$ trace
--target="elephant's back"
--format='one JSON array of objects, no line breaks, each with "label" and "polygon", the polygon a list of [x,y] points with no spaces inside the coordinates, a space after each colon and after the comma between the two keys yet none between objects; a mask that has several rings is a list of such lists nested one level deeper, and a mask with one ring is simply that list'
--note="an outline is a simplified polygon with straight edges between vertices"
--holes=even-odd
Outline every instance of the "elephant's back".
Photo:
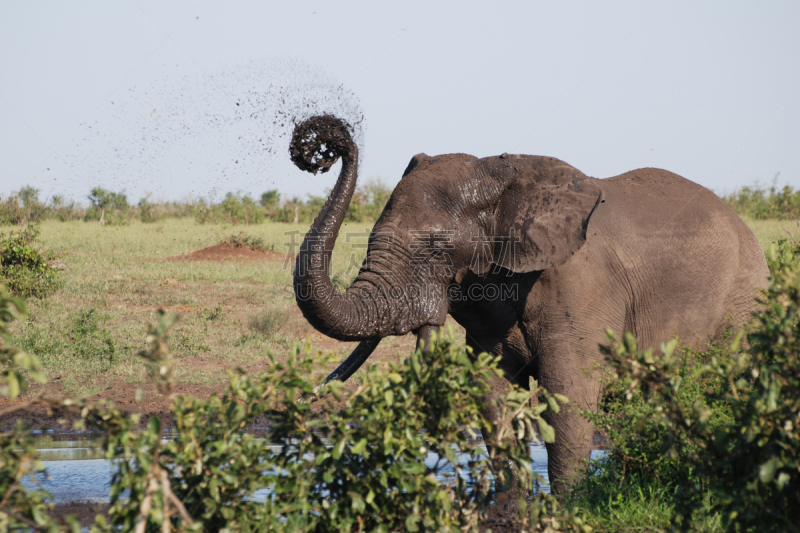
[{"label": "elephant's back", "polygon": [[[598,181],[607,198],[626,206],[626,211],[637,217],[647,217],[654,205],[660,210],[671,211],[676,215],[690,209],[700,216],[716,211],[726,214],[730,211],[718,196],[708,189],[676,174],[662,169],[644,168],[627,172],[617,176],[599,180]],[[696,207],[703,207],[699,211]]]},{"label": "elephant's back", "polygon": [[645,168],[597,181],[604,194],[604,203],[595,211],[587,229],[587,248],[616,263],[625,273],[631,296],[625,328],[635,331],[655,342],[660,342],[676,332],[683,338],[718,334],[728,315],[738,324],[746,321],[754,307],[755,287],[764,287],[768,273],[762,248],[748,226],[713,192],[676,174],[661,169]]},{"label": "elephant's back", "polygon": [[[748,227],[715,193],[700,185],[669,171],[653,168],[644,168],[631,171],[614,177],[596,180],[604,194],[604,208],[596,213],[613,225],[621,224],[626,226],[625,230],[641,233],[644,237],[678,232],[690,241],[696,235],[705,241],[718,232],[720,238],[729,238],[733,235],[745,237],[753,235]],[[746,238],[748,246],[759,245],[753,236],[752,240]]]}]

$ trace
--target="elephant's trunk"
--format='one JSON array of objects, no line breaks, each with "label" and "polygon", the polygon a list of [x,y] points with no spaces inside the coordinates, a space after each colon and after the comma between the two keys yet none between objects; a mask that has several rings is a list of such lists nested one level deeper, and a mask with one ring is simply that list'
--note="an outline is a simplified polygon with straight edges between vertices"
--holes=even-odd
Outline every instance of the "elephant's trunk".
[{"label": "elephant's trunk", "polygon": [[[349,133],[346,123],[330,115],[322,115],[307,120],[296,126],[290,148],[291,159],[300,169],[315,173],[319,171],[326,172],[341,156],[342,166],[339,177],[330,195],[307,234],[297,256],[294,278],[294,288],[297,303],[306,319],[319,331],[333,338],[347,341],[373,339],[399,333],[395,323],[400,320],[407,323],[407,310],[388,301],[389,296],[379,276],[367,275],[368,281],[362,274],[344,294],[333,288],[329,273],[332,251],[355,188],[357,179],[358,150]],[[399,315],[406,315],[406,320],[399,319]]]}]

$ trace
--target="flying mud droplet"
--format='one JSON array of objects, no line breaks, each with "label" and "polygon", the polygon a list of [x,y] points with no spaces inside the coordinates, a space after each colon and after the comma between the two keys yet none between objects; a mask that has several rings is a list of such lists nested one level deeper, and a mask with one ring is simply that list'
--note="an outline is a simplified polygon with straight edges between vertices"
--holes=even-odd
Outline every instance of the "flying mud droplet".
[{"label": "flying mud droplet", "polygon": [[[125,189],[132,197],[148,189],[157,198],[207,197],[215,189],[259,194],[270,187],[288,193],[304,195],[306,183],[288,177],[296,171],[286,156],[295,126],[313,116],[326,114],[338,116],[345,121],[356,144],[360,146],[363,138],[364,119],[359,100],[354,92],[327,74],[320,67],[294,59],[272,59],[239,64],[207,73],[198,72],[189,65],[165,66],[155,82],[135,85],[120,90],[72,134],[57,155],[45,161],[52,170],[48,179],[53,192],[81,201],[95,185],[116,191]],[[39,173],[44,185],[44,164]]]}]

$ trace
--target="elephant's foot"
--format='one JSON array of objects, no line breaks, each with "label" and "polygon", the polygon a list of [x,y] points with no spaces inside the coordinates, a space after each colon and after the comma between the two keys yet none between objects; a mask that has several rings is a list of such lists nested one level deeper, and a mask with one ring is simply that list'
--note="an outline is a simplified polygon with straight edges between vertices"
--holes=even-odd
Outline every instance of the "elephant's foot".
[{"label": "elephant's foot", "polygon": [[519,474],[515,464],[503,457],[499,457],[492,461],[495,478],[495,493],[492,504],[489,511],[494,514],[501,513],[506,513],[510,516],[517,516],[519,508],[519,500],[522,498],[529,502],[533,493],[530,487],[523,486],[520,480]]},{"label": "elephant's foot", "polygon": [[547,444],[548,458],[548,474],[551,494],[563,494],[569,492],[576,482],[585,475],[592,450],[591,446],[576,446],[558,442],[551,444]]},{"label": "elephant's foot", "polygon": [[[594,426],[580,413],[588,406],[580,406],[570,403],[557,414],[551,414],[548,421],[555,429],[555,442],[546,444],[548,456],[548,472],[551,492],[556,494],[568,492],[575,483],[583,477],[586,473],[592,449],[594,433]],[[579,397],[572,391],[567,391],[566,394],[573,393],[572,397]]]},{"label": "elephant's foot", "polygon": [[524,499],[530,505],[533,492],[528,488],[521,487],[518,476],[514,475],[513,479],[509,481],[505,491],[498,490],[494,496],[493,503],[488,507],[484,520],[481,522],[483,527],[489,528],[493,531],[520,531],[523,526],[519,521],[519,505],[520,499]]}]

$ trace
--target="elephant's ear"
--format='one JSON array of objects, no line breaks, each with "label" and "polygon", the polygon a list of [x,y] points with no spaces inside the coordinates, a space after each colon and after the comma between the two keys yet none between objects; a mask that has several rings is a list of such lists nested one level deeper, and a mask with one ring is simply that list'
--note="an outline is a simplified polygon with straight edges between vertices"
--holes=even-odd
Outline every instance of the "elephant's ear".
[{"label": "elephant's ear", "polygon": [[572,167],[556,160],[558,164],[529,164],[525,161],[516,160],[523,164],[514,167],[513,175],[502,192],[495,212],[492,250],[493,254],[493,263],[519,273],[550,269],[564,264],[584,245],[589,221],[597,206],[604,201],[602,191],[597,183]]},{"label": "elephant's ear", "polygon": [[429,156],[423,153],[419,153],[412,157],[412,158],[404,172],[402,177],[404,177],[410,173],[423,161],[430,158]]}]

